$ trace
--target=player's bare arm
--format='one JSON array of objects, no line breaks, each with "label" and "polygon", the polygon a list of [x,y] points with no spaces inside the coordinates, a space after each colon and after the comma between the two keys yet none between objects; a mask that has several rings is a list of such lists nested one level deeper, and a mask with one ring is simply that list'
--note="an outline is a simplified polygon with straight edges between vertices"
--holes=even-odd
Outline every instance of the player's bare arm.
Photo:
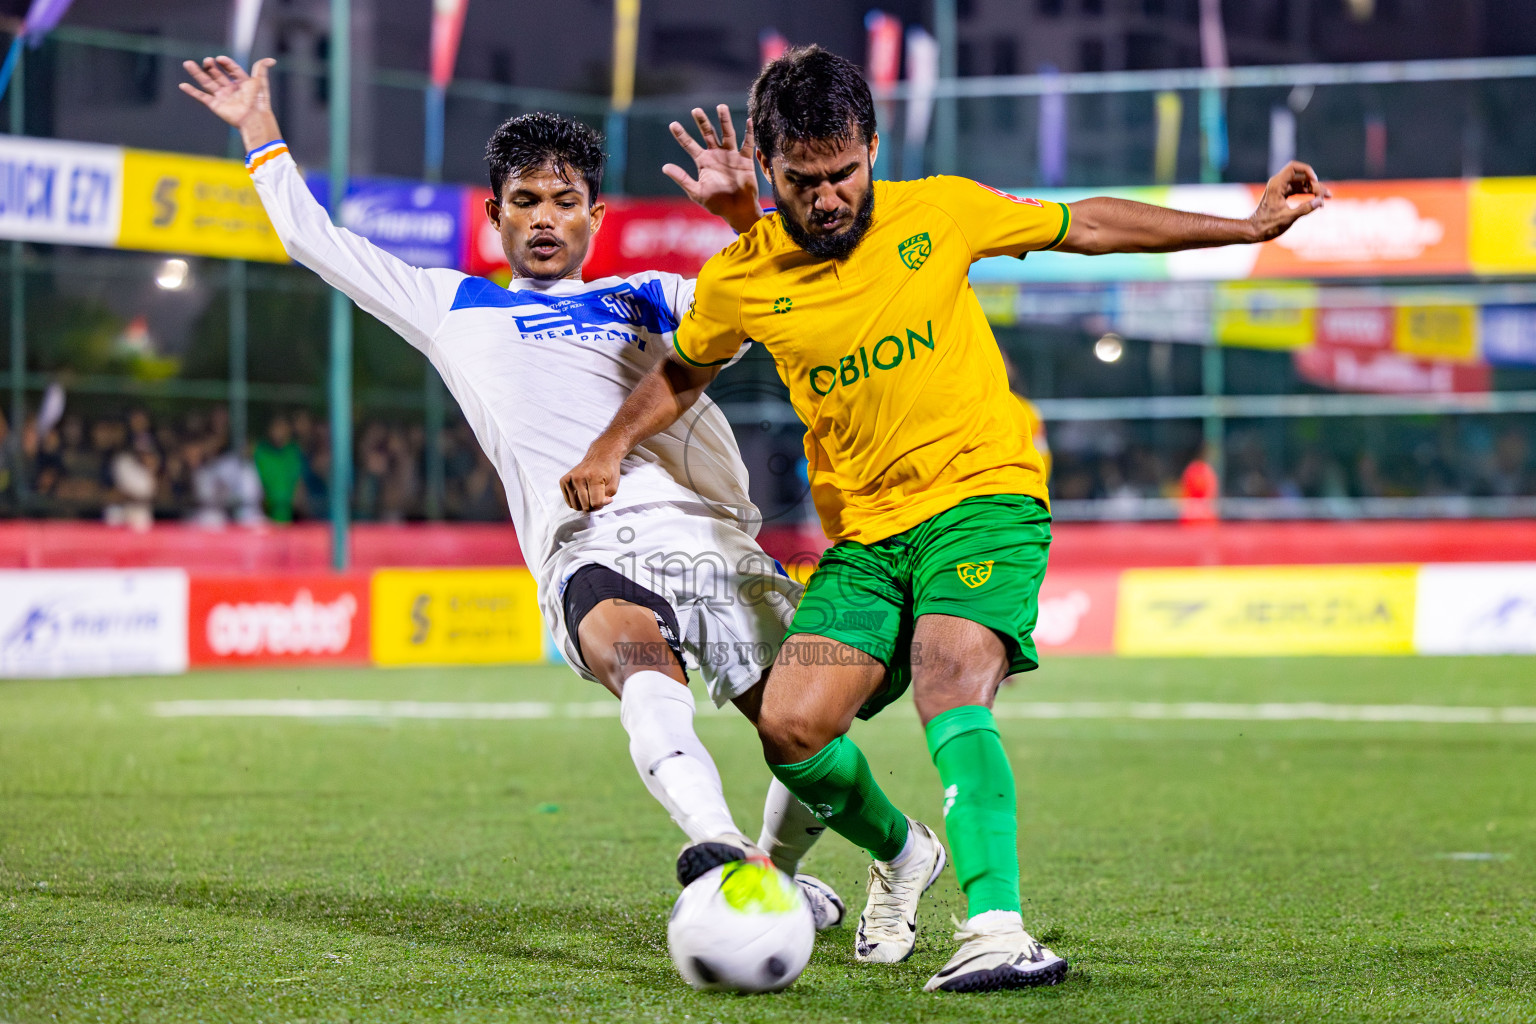
[{"label": "player's bare arm", "polygon": [[249,74],[239,63],[227,56],[203,59],[202,63],[185,60],[182,65],[194,83],[179,83],[180,90],[200,102],[218,117],[239,130],[244,148],[248,152],[281,138],[281,132],[272,110],[269,72],[276,62],[271,57],[257,61]]},{"label": "player's bare arm", "polygon": [[1268,181],[1256,211],[1244,220],[1186,212],[1114,198],[1096,197],[1070,204],[1072,223],[1057,251],[1094,255],[1113,253],[1149,253],[1268,241],[1285,232],[1295,221],[1320,208],[1331,193],[1320,182],[1312,167],[1294,160]]},{"label": "player's bare arm", "polygon": [[616,413],[610,424],[592,443],[582,461],[560,480],[561,490],[567,504],[577,511],[593,511],[609,504],[617,492],[622,459],[639,443],[671,426],[691,407],[718,373],[718,367],[692,367],[670,355],[648,372]]},{"label": "player's bare arm", "polygon": [[716,109],[720,124],[718,132],[703,108],[694,108],[691,113],[703,141],[701,146],[679,122],[672,122],[668,128],[681,147],[695,163],[696,178],[677,164],[670,163],[663,165],[662,171],[676,183],[692,201],[724,220],[738,233],[746,232],[761,216],[754,158],[755,144],[752,124],[749,119],[739,147],[729,107],[721,103]]}]

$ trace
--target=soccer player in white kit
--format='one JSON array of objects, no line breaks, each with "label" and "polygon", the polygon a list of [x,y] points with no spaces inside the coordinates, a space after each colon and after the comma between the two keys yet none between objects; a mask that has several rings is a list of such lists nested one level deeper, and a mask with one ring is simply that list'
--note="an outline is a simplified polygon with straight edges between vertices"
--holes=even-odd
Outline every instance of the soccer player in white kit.
[{"label": "soccer player in white kit", "polygon": [[[486,204],[513,271],[510,288],[452,270],[414,268],[333,222],[305,185],[271,110],[268,58],[247,74],[233,59],[183,63],[193,82],[179,87],[241,132],[256,189],[287,252],[425,353],[441,375],[504,483],[520,545],[536,578],[544,618],[573,669],[618,695],[632,758],[646,786],[689,837],[676,867],[683,885],[722,862],[766,855],[801,883],[821,928],[841,923],[845,906],[828,885],[795,871],[821,824],[775,780],[770,786],[758,845],[740,834],[725,803],[716,766],[693,729],[695,707],[683,666],[691,658],[717,706],[733,700],[754,720],[763,679],[802,590],[754,541],[760,522],[734,436],[720,409],[701,396],[690,419],[642,444],[623,465],[615,499],[599,513],[573,512],[561,493],[560,478],[583,454],[647,371],[670,350],[670,336],[692,300],[694,281],[656,271],[583,283],[579,271],[605,208],[595,199],[604,161],[600,138],[589,127],[553,114],[529,114],[504,122],[486,146],[494,197]],[[699,165],[698,182],[670,164],[666,169],[698,201],[744,231],[759,215],[750,128],[741,151],[723,107],[720,137],[702,111],[694,111],[706,144],[702,148],[676,124],[672,131]]]}]

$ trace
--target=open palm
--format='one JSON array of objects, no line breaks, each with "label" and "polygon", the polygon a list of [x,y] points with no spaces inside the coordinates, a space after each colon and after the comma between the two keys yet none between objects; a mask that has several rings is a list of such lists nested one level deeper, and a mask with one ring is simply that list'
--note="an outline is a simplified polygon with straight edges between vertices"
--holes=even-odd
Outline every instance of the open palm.
[{"label": "open palm", "polygon": [[721,123],[719,133],[701,107],[691,111],[705,144],[699,145],[680,123],[674,122],[669,126],[674,137],[695,163],[697,177],[690,176],[680,165],[668,163],[661,170],[679,185],[691,200],[730,223],[739,232],[749,227],[760,216],[752,124],[748,120],[745,134],[739,147],[728,107],[722,104],[716,109]]},{"label": "open palm", "polygon": [[196,99],[228,124],[239,128],[258,116],[271,114],[269,69],[276,62],[269,58],[258,61],[253,68],[253,74],[249,74],[233,59],[223,56],[216,58],[206,58],[201,65],[191,60],[183,61],[183,67],[196,84],[180,83],[180,90]]}]

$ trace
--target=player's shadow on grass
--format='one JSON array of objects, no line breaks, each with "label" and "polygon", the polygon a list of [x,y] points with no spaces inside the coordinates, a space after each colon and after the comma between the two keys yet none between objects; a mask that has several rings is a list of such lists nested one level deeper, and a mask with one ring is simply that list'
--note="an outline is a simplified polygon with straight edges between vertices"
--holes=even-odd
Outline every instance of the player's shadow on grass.
[{"label": "player's shadow on grass", "polygon": [[[75,893],[57,891],[58,896],[80,895],[115,902],[148,903],[244,918],[274,920],[364,934],[385,939],[460,948],[495,957],[633,975],[631,983],[674,983],[669,965],[655,970],[648,957],[614,956],[618,950],[666,957],[664,914],[645,920],[607,908],[565,902],[557,906],[522,902],[476,902],[427,894],[359,894],[320,890],[288,890],[201,883],[152,883],[139,881]],[[546,945],[533,940],[539,935],[550,938]]]}]

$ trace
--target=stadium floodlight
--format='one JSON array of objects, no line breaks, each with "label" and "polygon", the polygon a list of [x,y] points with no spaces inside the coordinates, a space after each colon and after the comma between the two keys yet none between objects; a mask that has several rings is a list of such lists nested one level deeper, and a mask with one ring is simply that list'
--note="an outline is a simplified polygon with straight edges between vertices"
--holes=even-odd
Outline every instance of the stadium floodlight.
[{"label": "stadium floodlight", "polygon": [[1124,352],[1123,339],[1112,331],[1101,336],[1094,345],[1094,354],[1101,361],[1107,363],[1114,363],[1120,360]]},{"label": "stadium floodlight", "polygon": [[190,267],[186,260],[179,258],[169,258],[162,263],[155,277],[155,282],[158,287],[164,290],[173,291],[182,289],[188,281],[190,273]]}]

